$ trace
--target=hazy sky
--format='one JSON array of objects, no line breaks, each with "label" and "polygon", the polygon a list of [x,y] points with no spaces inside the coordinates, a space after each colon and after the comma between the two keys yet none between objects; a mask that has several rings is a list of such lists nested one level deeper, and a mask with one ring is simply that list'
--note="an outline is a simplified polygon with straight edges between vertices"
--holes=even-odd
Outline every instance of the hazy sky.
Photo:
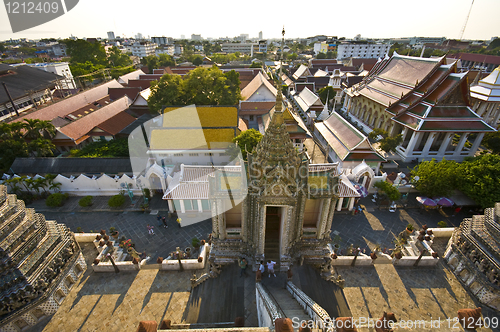
[{"label": "hazy sky", "polygon": [[[179,38],[184,35],[188,38],[193,34],[201,34],[203,38],[212,37],[233,37],[245,33],[252,37],[257,37],[259,31],[263,31],[264,38],[279,38],[284,24],[287,38],[306,37],[321,34],[350,38],[358,34],[368,38],[424,36],[458,38],[473,0],[356,0],[342,1],[328,0],[306,1],[280,1],[256,0],[251,2],[194,0],[185,1],[147,0],[138,1],[122,0],[80,0],[75,8],[64,15],[40,26],[14,34],[11,29],[5,7],[0,5],[0,40],[23,38],[36,39],[45,37],[64,38],[73,35],[77,37],[106,37],[106,31],[114,31],[116,35],[131,37],[138,33],[148,36],[165,36]],[[475,0],[463,39],[478,39],[489,40],[492,36],[500,36],[500,0]]]}]

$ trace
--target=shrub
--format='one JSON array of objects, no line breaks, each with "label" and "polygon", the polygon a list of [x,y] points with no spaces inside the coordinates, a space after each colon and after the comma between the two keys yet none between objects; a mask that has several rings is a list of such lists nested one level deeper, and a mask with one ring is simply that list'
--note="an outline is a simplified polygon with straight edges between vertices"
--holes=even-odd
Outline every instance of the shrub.
[{"label": "shrub", "polygon": [[125,202],[125,196],[121,194],[120,194],[112,196],[109,200],[107,204],[111,207],[118,207],[122,206]]},{"label": "shrub", "polygon": [[79,200],[79,205],[82,207],[87,207],[92,205],[92,196],[89,195],[84,197]]},{"label": "shrub", "polygon": [[438,227],[447,227],[447,225],[448,225],[446,221],[441,221],[439,222],[438,223]]},{"label": "shrub", "polygon": [[46,200],[46,205],[50,207],[59,207],[63,205],[65,201],[68,197],[68,194],[56,193],[49,195],[47,199]]},{"label": "shrub", "polygon": [[200,245],[200,241],[199,239],[195,237],[195,238],[192,239],[192,246],[195,247],[199,247]]},{"label": "shrub", "polygon": [[145,198],[146,198],[150,199],[151,197],[151,193],[149,188],[145,188],[144,190],[144,194]]}]

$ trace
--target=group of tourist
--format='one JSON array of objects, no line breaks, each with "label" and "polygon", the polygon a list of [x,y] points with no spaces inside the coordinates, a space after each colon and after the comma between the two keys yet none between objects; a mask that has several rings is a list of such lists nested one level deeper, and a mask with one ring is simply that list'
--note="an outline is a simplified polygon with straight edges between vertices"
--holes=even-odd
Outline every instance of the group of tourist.
[{"label": "group of tourist", "polygon": [[[241,270],[240,271],[240,276],[241,278],[244,274],[246,277],[246,270],[248,266],[248,262],[247,261],[244,257],[240,259],[239,264]],[[265,264],[267,265],[268,277],[272,275],[276,276],[274,269],[276,262],[275,262],[271,260],[267,260],[269,261]],[[263,275],[265,271],[265,268],[264,261],[261,261],[260,264],[258,271],[260,271],[261,275]]]}]

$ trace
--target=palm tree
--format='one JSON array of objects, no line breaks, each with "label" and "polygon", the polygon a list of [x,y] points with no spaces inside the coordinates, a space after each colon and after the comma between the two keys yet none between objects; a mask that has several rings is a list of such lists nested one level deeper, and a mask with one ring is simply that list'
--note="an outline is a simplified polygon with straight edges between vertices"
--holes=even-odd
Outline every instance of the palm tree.
[{"label": "palm tree", "polygon": [[49,190],[52,190],[56,192],[59,191],[59,187],[63,184],[54,182],[54,181],[57,176],[53,174],[47,174],[45,177],[45,178],[48,182],[49,188]]},{"label": "palm tree", "polygon": [[54,126],[51,122],[46,120],[32,119],[24,119],[25,123],[23,123],[24,128],[26,131],[26,138],[33,140],[46,137],[51,138],[55,136],[56,130]]},{"label": "palm tree", "polygon": [[24,119],[24,123],[23,124],[26,131],[25,137],[32,140],[35,140],[41,136],[40,133],[40,129],[39,124],[40,120],[36,119]]},{"label": "palm tree", "polygon": [[34,156],[40,157],[53,156],[53,152],[56,148],[54,144],[48,139],[42,138],[41,137],[34,140],[29,143],[28,148],[30,153],[33,153]]},{"label": "palm tree", "polygon": [[14,177],[5,181],[8,185],[9,184],[11,189],[14,194],[19,194],[21,189],[19,185],[21,178],[19,177]]}]

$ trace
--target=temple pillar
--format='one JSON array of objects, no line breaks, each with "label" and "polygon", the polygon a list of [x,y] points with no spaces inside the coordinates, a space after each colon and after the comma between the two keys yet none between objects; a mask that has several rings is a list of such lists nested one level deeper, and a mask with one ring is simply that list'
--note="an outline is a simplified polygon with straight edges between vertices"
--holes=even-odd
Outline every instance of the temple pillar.
[{"label": "temple pillar", "polygon": [[185,209],[184,200],[179,200],[180,203],[181,213],[185,213]]},{"label": "temple pillar", "polygon": [[411,138],[405,151],[407,156],[412,153],[419,138],[421,133],[419,132],[413,131],[412,137]]},{"label": "temple pillar", "polygon": [[485,134],[483,133],[479,133],[481,134],[478,134],[469,152],[469,156],[474,156]]},{"label": "temple pillar", "polygon": [[258,242],[257,255],[264,255],[265,243],[265,238],[266,222],[265,218],[266,214],[266,205],[262,205],[258,207],[260,212],[259,215],[259,219],[258,224],[262,226],[258,228]]},{"label": "temple pillar", "polygon": [[212,226],[213,234],[215,238],[219,238],[219,217],[217,207],[217,202],[218,201],[214,200],[211,205],[212,205],[211,214],[212,212]]},{"label": "temple pillar", "polygon": [[498,123],[500,116],[500,105],[499,103],[495,103],[495,109],[496,114],[494,116],[494,120],[490,123],[488,123],[496,129],[497,128],[496,124]]},{"label": "temple pillar", "polygon": [[341,197],[338,199],[337,207],[337,211],[341,211],[342,206],[343,202],[343,199],[345,198]]},{"label": "temple pillar", "polygon": [[171,200],[166,201],[168,202],[168,207],[170,212],[173,212],[174,210],[174,208],[173,201]]},{"label": "temple pillar", "polygon": [[325,229],[324,233],[324,237],[327,236],[329,236],[331,229],[335,211],[337,197],[333,197],[331,201],[329,212]]},{"label": "temple pillar", "polygon": [[462,151],[468,136],[468,133],[462,133],[462,134],[456,148],[455,148],[453,156],[458,156],[460,155]]},{"label": "temple pillar", "polygon": [[218,200],[217,203],[218,207],[217,211],[219,212],[218,217],[218,225],[219,235],[219,239],[224,240],[226,239],[226,231],[225,218],[224,207],[224,203],[222,200]]},{"label": "temple pillar", "polygon": [[325,231],[327,223],[328,223],[328,216],[330,211],[330,206],[332,202],[330,199],[323,199],[323,203],[321,207],[321,215],[320,224],[318,228],[317,238],[321,240],[324,236]]},{"label": "temple pillar", "polygon": [[350,198],[348,210],[351,211],[353,210],[355,200],[354,198]]},{"label": "temple pillar", "polygon": [[425,145],[423,149],[423,156],[427,155],[428,154],[434,140],[437,135],[437,133],[433,132],[435,133],[431,133],[428,137]]},{"label": "temple pillar", "polygon": [[483,112],[484,113],[487,106],[487,103],[485,102],[483,102],[476,111],[477,114],[482,117]]},{"label": "temple pillar", "polygon": [[247,233],[247,225],[245,222],[247,219],[247,209],[248,203],[247,196],[242,202],[241,223],[241,236],[243,241],[246,242],[247,242],[248,238]]},{"label": "temple pillar", "polygon": [[454,135],[454,133],[447,133],[439,150],[438,154],[440,155],[444,155],[448,146],[449,146],[450,142],[452,139]]},{"label": "temple pillar", "polygon": [[198,208],[198,212],[202,213],[203,212],[202,201],[198,199],[197,202]]}]

